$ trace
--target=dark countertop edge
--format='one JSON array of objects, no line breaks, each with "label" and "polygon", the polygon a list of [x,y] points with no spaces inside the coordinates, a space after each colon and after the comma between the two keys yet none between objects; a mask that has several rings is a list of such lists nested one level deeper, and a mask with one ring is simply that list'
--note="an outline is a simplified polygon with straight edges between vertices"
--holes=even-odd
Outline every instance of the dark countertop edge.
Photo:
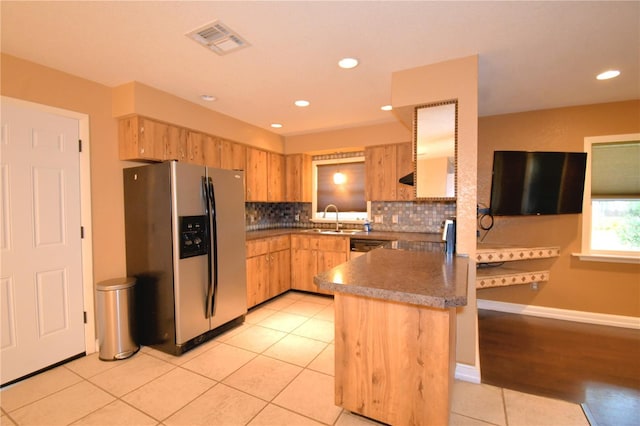
[{"label": "dark countertop edge", "polygon": [[[391,241],[398,240],[413,241],[442,242],[440,233],[401,232],[396,231],[374,231],[367,233],[345,234],[344,236],[361,239],[379,239]],[[264,238],[274,237],[283,235],[294,234],[321,236],[337,236],[334,234],[319,234],[307,232],[309,228],[275,228],[263,230],[246,231],[246,241]]]},{"label": "dark countertop edge", "polygon": [[[403,291],[402,286],[393,289],[367,285],[372,267],[375,271],[376,266],[368,266],[364,257],[353,259],[315,276],[313,280],[320,289],[361,296],[381,300],[385,300],[442,309],[466,306],[468,302],[467,298],[468,262],[469,258],[465,256],[453,256],[451,266],[453,271],[457,271],[457,279],[464,280],[464,285],[460,286],[461,293],[453,290],[438,278],[430,284],[429,294],[412,290]],[[367,256],[388,256],[392,259],[397,257],[404,250],[394,250],[379,248],[368,253]],[[443,256],[434,256],[435,252],[425,251],[423,266],[428,267],[429,263],[434,264],[445,260]],[[340,277],[348,282],[334,282],[332,278],[334,272],[339,272]],[[406,273],[411,274],[411,269],[405,267],[401,269]],[[414,251],[415,255],[421,251]],[[392,257],[389,253],[394,253]]]},{"label": "dark countertop edge", "polygon": [[324,280],[320,274],[319,276],[314,277],[314,283],[321,289],[333,291],[340,293],[366,297],[374,299],[404,303],[441,309],[461,307],[467,305],[467,296],[462,296],[447,298],[438,296],[416,295],[418,294],[375,288],[370,288],[359,286],[350,286],[331,282]]}]

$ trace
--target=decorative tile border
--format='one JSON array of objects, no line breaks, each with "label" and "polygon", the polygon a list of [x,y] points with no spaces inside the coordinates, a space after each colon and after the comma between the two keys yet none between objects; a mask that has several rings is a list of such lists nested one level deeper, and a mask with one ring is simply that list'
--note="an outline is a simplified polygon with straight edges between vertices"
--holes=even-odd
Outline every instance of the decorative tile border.
[{"label": "decorative tile border", "polygon": [[503,262],[523,260],[538,259],[556,257],[560,255],[560,247],[530,247],[526,248],[522,247],[510,247],[506,246],[496,247],[498,246],[484,248],[478,247],[476,251],[476,262],[480,263]]},{"label": "decorative tile border", "polygon": [[476,280],[476,289],[527,284],[535,282],[544,282],[549,280],[549,271],[527,271],[511,273],[499,273],[494,275],[482,277],[479,269]]}]

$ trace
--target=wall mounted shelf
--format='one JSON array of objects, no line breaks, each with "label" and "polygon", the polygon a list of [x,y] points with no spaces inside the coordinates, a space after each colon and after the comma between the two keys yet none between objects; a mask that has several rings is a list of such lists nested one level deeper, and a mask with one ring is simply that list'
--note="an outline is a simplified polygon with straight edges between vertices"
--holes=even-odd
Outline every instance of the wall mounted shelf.
[{"label": "wall mounted shelf", "polygon": [[549,281],[549,263],[543,260],[558,257],[560,253],[560,248],[552,246],[543,246],[529,247],[516,245],[479,244],[476,251],[476,261],[478,265],[484,265],[477,268],[476,283],[477,289],[518,285]]}]

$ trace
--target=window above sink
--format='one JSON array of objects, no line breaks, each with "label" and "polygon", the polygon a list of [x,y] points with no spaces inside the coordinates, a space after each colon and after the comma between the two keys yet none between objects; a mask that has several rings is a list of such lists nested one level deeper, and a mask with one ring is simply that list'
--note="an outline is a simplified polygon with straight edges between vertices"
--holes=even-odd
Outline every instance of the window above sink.
[{"label": "window above sink", "polygon": [[363,153],[345,153],[314,157],[312,164],[313,196],[312,203],[312,214],[311,221],[317,223],[336,223],[336,213],[334,209],[325,212],[326,207],[332,204],[338,207],[338,222],[343,223],[363,223],[370,215],[370,202],[365,201],[365,166]]}]

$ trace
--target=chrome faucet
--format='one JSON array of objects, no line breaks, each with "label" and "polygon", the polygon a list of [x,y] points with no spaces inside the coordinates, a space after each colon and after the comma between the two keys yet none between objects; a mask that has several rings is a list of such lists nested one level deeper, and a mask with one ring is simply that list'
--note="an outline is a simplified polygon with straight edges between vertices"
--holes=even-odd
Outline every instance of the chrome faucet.
[{"label": "chrome faucet", "polygon": [[337,206],[334,204],[330,204],[325,207],[323,215],[323,218],[326,218],[326,215],[329,208],[332,207],[335,209],[336,215],[336,231],[339,231],[339,212]]}]

